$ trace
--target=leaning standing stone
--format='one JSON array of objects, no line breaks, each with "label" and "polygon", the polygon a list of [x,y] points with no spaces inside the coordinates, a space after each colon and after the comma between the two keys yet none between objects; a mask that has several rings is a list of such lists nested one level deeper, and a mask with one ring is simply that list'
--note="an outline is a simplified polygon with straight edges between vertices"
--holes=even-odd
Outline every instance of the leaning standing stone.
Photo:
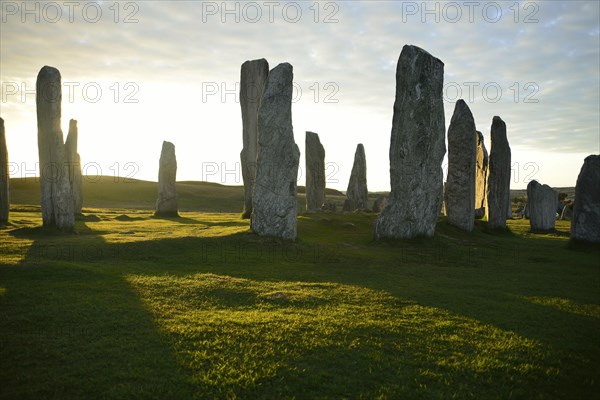
[{"label": "leaning standing stone", "polygon": [[8,162],[8,155],[6,143],[4,120],[0,117],[0,224],[5,224],[8,222],[10,202],[9,197],[9,185]]},{"label": "leaning standing stone", "polygon": [[527,186],[527,203],[529,207],[530,225],[532,231],[542,231],[554,229],[556,217],[556,212],[558,205],[558,193],[549,186],[547,185],[542,185],[538,182],[532,179]]},{"label": "leaning standing stone", "polygon": [[269,67],[268,62],[264,59],[259,59],[245,62],[241,66],[240,89],[240,103],[242,115],[243,135],[243,148],[240,155],[242,174],[244,185],[245,200],[243,218],[249,218],[252,212],[252,196],[256,173],[257,154],[258,142],[258,111],[269,71]]},{"label": "leaning standing stone", "polygon": [[293,67],[288,63],[282,63],[270,71],[266,87],[262,99],[258,117],[259,134],[256,179],[253,195],[253,211],[251,221],[251,228],[258,234],[264,236],[272,236],[292,240],[296,239],[297,193],[297,177],[300,153],[298,147],[294,141],[292,121],[291,106],[293,87]]},{"label": "leaning standing stone", "polygon": [[506,125],[500,117],[494,116],[491,128],[491,147],[489,159],[489,169],[486,213],[488,221],[488,225],[492,228],[505,228],[507,218],[509,214],[510,196],[511,160],[511,151],[507,138]]},{"label": "leaning standing stone", "polygon": [[485,215],[487,186],[488,164],[488,153],[485,146],[483,134],[476,130],[477,140],[476,174],[475,197],[475,219],[482,219]]},{"label": "leaning standing stone", "polygon": [[600,155],[591,155],[586,157],[577,179],[574,204],[571,225],[571,238],[576,240],[589,242],[600,243]]},{"label": "leaning standing stone", "polygon": [[324,148],[321,143],[318,134],[307,131],[305,140],[306,156],[306,203],[307,211],[319,211],[325,200],[325,153]]},{"label": "leaning standing stone", "polygon": [[366,158],[363,144],[358,144],[355,152],[355,156],[350,178],[346,194],[347,197],[347,201],[344,206],[344,211],[364,210],[368,210],[368,195],[366,171]]},{"label": "leaning standing stone", "polygon": [[396,88],[390,150],[390,166],[391,192],[388,205],[375,222],[375,238],[411,238],[417,236],[432,236],[435,231],[436,222],[441,209],[443,180],[442,163],[445,152],[445,130],[443,96],[442,90],[443,86],[444,63],[418,47],[407,45],[403,47],[398,62],[396,76]]},{"label": "leaning standing stone", "polygon": [[477,139],[474,118],[467,104],[462,99],[457,101],[448,131],[448,174],[445,192],[445,204],[448,223],[467,231],[472,231],[474,224],[475,183],[476,175],[477,149]]},{"label": "leaning standing stone", "polygon": [[82,176],[80,156],[77,151],[78,145],[78,134],[77,121],[71,118],[69,125],[69,130],[65,144],[67,162],[69,173],[69,177],[73,198],[75,214],[81,214],[82,212],[83,199]]},{"label": "leaning standing stone", "polygon": [[74,206],[65,151],[61,126],[61,74],[56,68],[44,66],[37,75],[36,88],[37,121],[38,129],[38,143],[41,192],[41,204],[43,225],[70,231],[74,226]]},{"label": "leaning standing stone", "polygon": [[158,199],[156,205],[156,216],[178,216],[178,198],[176,190],[176,181],[177,163],[174,143],[163,141],[159,165]]}]

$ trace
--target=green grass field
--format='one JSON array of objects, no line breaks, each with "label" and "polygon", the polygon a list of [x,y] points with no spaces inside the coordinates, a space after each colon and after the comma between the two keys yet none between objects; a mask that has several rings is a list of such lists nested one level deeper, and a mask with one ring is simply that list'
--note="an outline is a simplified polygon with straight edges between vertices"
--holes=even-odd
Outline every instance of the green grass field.
[{"label": "green grass field", "polygon": [[[241,190],[189,182],[203,195],[182,195],[184,201],[211,212],[183,211],[180,218],[159,219],[150,212],[156,194],[122,189],[87,191],[85,215],[77,221],[76,233],[67,235],[41,228],[41,215],[30,190],[15,188],[9,226],[0,229],[0,399],[338,399],[345,398],[382,399],[596,399],[600,376],[600,248],[569,242],[569,221],[558,221],[556,233],[532,234],[526,220],[510,220],[508,231],[489,231],[481,221],[470,235],[439,221],[435,237],[401,241],[372,241],[373,214],[311,214],[298,217],[298,240],[294,243],[259,237],[249,232],[248,220],[240,219],[240,205],[232,200]],[[232,191],[220,204],[229,213],[219,213],[219,192]]]}]

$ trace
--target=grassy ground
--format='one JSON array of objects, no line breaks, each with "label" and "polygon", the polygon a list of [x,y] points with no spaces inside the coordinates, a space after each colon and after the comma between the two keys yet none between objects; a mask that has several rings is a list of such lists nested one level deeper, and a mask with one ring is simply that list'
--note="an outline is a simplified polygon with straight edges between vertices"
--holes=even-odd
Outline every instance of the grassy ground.
[{"label": "grassy ground", "polygon": [[184,212],[181,218],[157,219],[149,211],[126,209],[89,209],[77,223],[77,234],[64,235],[40,229],[41,217],[37,207],[16,206],[11,213],[11,225],[0,231],[0,399],[146,399],[279,398],[320,399],[359,398],[588,399],[596,397],[600,376],[600,252],[597,247],[575,246],[568,242],[568,221],[559,221],[556,233],[531,234],[526,220],[509,221],[509,232],[489,232],[483,222],[469,235],[440,222],[434,238],[375,243],[371,238],[373,214],[313,214],[299,217],[299,239],[295,244],[256,236],[248,232],[248,222],[235,214]]}]

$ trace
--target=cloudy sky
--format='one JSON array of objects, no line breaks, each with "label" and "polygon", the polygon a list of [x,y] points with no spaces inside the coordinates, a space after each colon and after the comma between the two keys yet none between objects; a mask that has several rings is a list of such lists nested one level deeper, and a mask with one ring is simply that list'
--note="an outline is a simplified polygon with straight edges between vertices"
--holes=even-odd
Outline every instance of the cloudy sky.
[{"label": "cloudy sky", "polygon": [[[369,190],[389,190],[389,144],[395,88],[395,66],[403,45],[414,43],[445,62],[445,96],[446,127],[458,97],[466,99],[489,149],[489,131],[493,115],[499,115],[506,121],[513,158],[512,188],[524,188],[531,178],[555,186],[574,186],[585,155],[600,153],[599,111],[600,107],[600,3],[596,1],[489,1],[425,2],[379,1],[269,1],[261,2],[159,1],[37,2],[1,1],[0,50],[1,116],[5,121],[12,177],[35,175],[38,157],[35,105],[35,77],[43,65],[59,68],[63,81],[62,123],[65,139],[70,118],[79,120],[79,149],[85,173],[156,180],[162,140],[174,142],[178,160],[178,180],[203,180],[240,185],[239,155],[242,145],[241,114],[237,96],[240,67],[245,60],[267,58],[271,68],[284,61],[294,66],[295,96],[293,111],[294,136],[303,154],[306,130],[318,132],[326,150],[328,187],[346,190],[356,144],[363,143],[366,150]],[[301,155],[299,184],[304,184],[304,159]]]}]

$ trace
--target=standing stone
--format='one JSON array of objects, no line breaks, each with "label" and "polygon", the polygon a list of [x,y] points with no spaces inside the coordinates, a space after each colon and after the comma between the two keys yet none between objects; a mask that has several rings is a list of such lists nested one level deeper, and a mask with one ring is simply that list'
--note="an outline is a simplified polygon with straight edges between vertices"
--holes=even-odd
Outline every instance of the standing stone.
[{"label": "standing stone", "polygon": [[305,141],[306,153],[306,210],[312,212],[320,210],[325,200],[325,153],[324,148],[321,143],[318,134],[307,131]]},{"label": "standing stone", "polygon": [[378,196],[374,202],[373,204],[372,211],[376,213],[379,213],[383,211],[387,205],[388,201],[386,197],[382,196]]},{"label": "standing stone", "polygon": [[549,186],[547,185],[542,185],[538,182],[532,179],[527,186],[527,198],[529,209],[531,231],[540,231],[551,230],[555,228],[556,212],[558,204],[558,193]]},{"label": "standing stone", "polygon": [[69,130],[65,144],[67,162],[69,173],[69,177],[73,198],[75,214],[81,214],[82,212],[83,199],[82,180],[82,176],[80,156],[77,151],[78,145],[78,134],[77,121],[71,118],[69,125]]},{"label": "standing stone", "polygon": [[176,182],[177,162],[175,154],[175,146],[172,142],[163,141],[159,165],[158,199],[156,205],[156,216],[178,216],[178,198],[176,190]]},{"label": "standing stone", "polygon": [[242,174],[244,185],[245,200],[243,218],[250,218],[252,211],[252,196],[256,175],[257,152],[258,146],[258,113],[261,99],[263,94],[269,71],[269,67],[268,62],[264,59],[243,62],[241,67],[240,90],[240,103],[242,115],[243,135],[243,148],[240,154]]},{"label": "standing stone", "polygon": [[355,152],[355,156],[350,178],[346,194],[347,199],[344,205],[344,211],[364,210],[368,210],[368,194],[366,172],[366,158],[363,144],[358,144]]},{"label": "standing stone", "polygon": [[485,215],[488,167],[488,154],[484,142],[484,137],[482,133],[476,130],[477,140],[476,174],[475,195],[475,219],[482,219]]},{"label": "standing stone", "polygon": [[445,152],[445,130],[443,92],[444,63],[419,47],[405,45],[399,57],[396,75],[396,88],[390,150],[390,170],[391,192],[388,205],[375,222],[375,238],[410,238],[423,235],[431,237],[434,233],[438,216],[441,210],[443,180],[442,163]]},{"label": "standing stone", "polygon": [[259,130],[257,168],[253,196],[253,211],[251,221],[251,228],[258,234],[262,236],[272,236],[292,240],[296,239],[297,193],[297,177],[300,153],[298,147],[294,141],[292,121],[291,104],[293,92],[293,67],[288,63],[282,63],[270,71],[258,114],[258,126]]},{"label": "standing stone", "polygon": [[600,243],[600,155],[591,155],[586,157],[577,179],[571,226],[571,238],[576,240],[589,242]]},{"label": "standing stone", "polygon": [[445,204],[448,223],[467,231],[472,231],[474,224],[475,185],[477,154],[477,137],[473,115],[465,102],[461,99],[457,101],[448,131],[448,174],[445,195]]},{"label": "standing stone", "polygon": [[487,194],[487,202],[486,213],[488,221],[488,226],[492,228],[505,228],[508,215],[508,210],[510,203],[511,154],[509,143],[507,139],[506,125],[500,117],[494,115],[491,130],[491,147],[489,159],[489,170]]},{"label": "standing stone", "polygon": [[72,230],[74,226],[74,205],[69,178],[69,174],[65,148],[61,126],[61,102],[62,98],[60,73],[56,68],[44,66],[38,74],[36,84],[36,94],[39,160],[41,191],[41,202],[43,226],[56,227],[63,230]]},{"label": "standing stone", "polygon": [[6,143],[4,120],[0,117],[0,224],[5,224],[8,222],[10,202],[9,197],[9,185],[8,162],[8,153]]}]

